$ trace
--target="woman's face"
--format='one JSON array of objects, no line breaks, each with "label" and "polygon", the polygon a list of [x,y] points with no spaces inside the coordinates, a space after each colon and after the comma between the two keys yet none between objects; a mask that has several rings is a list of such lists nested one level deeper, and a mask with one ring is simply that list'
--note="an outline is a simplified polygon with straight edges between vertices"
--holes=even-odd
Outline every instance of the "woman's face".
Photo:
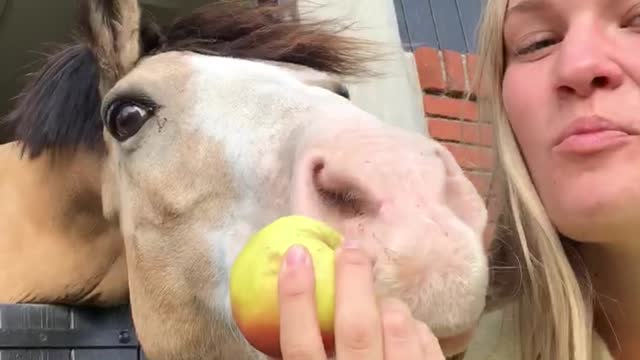
[{"label": "woman's face", "polygon": [[503,84],[503,98],[508,118],[521,148],[534,182],[550,217],[560,232],[578,241],[610,241],[625,234],[635,222],[640,206],[640,0],[510,0],[504,26],[507,66]]}]

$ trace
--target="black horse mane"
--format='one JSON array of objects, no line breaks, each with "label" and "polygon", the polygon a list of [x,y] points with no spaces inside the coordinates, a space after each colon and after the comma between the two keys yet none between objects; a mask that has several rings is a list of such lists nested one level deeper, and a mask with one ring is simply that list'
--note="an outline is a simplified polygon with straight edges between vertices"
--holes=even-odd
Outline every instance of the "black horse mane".
[{"label": "black horse mane", "polygon": [[[364,65],[375,56],[369,42],[340,35],[340,31],[345,29],[330,21],[304,22],[295,17],[288,16],[291,10],[285,5],[266,4],[252,7],[242,0],[219,1],[203,6],[163,27],[144,15],[140,25],[141,58],[169,51],[189,51],[203,54],[292,63],[306,66],[321,71],[347,76],[371,74]],[[18,97],[16,105],[4,120],[15,129],[16,138],[23,144],[23,150],[33,158],[47,151],[56,152],[60,150],[82,147],[91,151],[105,151],[102,136],[102,121],[99,111],[101,103],[100,87],[100,66],[92,45],[91,37],[86,26],[80,26],[73,43],[62,47],[47,57],[45,63],[32,77]],[[80,25],[85,24],[89,14],[80,14]],[[103,14],[108,17],[116,14]]]}]

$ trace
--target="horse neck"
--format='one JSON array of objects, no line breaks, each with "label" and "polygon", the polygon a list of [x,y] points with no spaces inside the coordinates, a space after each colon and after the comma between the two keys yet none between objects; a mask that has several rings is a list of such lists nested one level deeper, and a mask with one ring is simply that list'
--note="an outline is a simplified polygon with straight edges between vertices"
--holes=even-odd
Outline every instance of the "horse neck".
[{"label": "horse neck", "polygon": [[101,159],[97,154],[87,153],[81,153],[58,155],[53,159],[51,153],[45,153],[39,159],[31,160],[32,174],[32,189],[50,208],[51,219],[69,229],[75,229],[82,228],[88,219],[92,222],[106,222],[102,214],[102,208],[100,195]]},{"label": "horse neck", "polygon": [[95,153],[83,152],[66,152],[55,155],[46,152],[34,159],[22,156],[20,147],[16,142],[0,146],[0,226],[3,230],[0,238],[0,300],[11,302],[16,301],[52,301],[70,303],[92,302],[101,303],[118,303],[126,300],[126,268],[124,262],[122,241],[116,224],[110,224],[102,215],[101,191],[101,156]]},{"label": "horse neck", "polygon": [[0,163],[3,169],[0,175],[0,181],[3,204],[10,197],[13,201],[13,208],[18,212],[22,212],[33,222],[37,222],[49,229],[53,228],[67,232],[83,228],[89,220],[93,223],[107,222],[102,215],[101,192],[101,170],[102,162],[100,154],[88,152],[60,152],[55,156],[50,152],[44,152],[36,158],[32,159],[21,153],[20,145],[15,142],[0,146]]}]

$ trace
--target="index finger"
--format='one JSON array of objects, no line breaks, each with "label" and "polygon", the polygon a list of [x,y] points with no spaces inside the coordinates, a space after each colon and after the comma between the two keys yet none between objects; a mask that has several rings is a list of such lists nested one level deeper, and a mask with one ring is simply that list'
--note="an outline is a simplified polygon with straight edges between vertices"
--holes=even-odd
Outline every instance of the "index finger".
[{"label": "index finger", "polygon": [[382,328],[379,310],[374,291],[372,263],[365,252],[355,247],[353,242],[349,241],[336,252],[336,282],[335,331],[336,357],[341,360],[354,360],[358,359],[379,360],[384,359]]},{"label": "index finger", "polygon": [[303,246],[293,245],[286,253],[279,276],[278,286],[279,290],[280,336],[280,343],[283,360],[326,360],[326,355],[321,337],[316,313],[315,296],[315,285],[312,262],[309,254]]}]

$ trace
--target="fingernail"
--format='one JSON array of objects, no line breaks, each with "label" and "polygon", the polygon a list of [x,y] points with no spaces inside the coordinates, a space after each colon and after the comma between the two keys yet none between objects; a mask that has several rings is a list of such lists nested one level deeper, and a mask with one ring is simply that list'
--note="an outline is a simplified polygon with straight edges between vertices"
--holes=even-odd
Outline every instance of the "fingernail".
[{"label": "fingernail", "polygon": [[303,246],[299,245],[292,245],[288,250],[286,254],[286,265],[289,267],[294,267],[308,264],[309,258],[307,252]]}]

